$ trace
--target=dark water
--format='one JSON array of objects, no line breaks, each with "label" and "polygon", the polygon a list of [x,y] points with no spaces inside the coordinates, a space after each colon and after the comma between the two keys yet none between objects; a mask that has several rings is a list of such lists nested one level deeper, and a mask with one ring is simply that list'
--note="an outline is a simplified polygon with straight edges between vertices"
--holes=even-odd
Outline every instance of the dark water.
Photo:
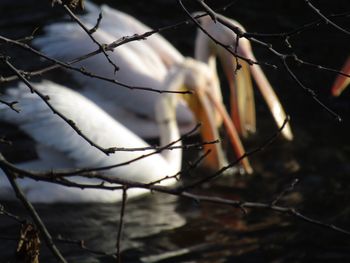
[{"label": "dark water", "polygon": [[[241,211],[226,206],[192,203],[187,200],[159,194],[154,194],[141,199],[128,201],[122,242],[123,262],[350,262],[350,237],[343,234],[298,220],[290,216],[278,214],[263,210],[248,210],[245,216]],[[297,177],[300,181],[291,193],[286,194],[280,204],[294,206],[306,215],[350,230],[349,186],[350,178],[350,148],[349,137],[350,90],[346,91],[340,98],[331,98],[329,91],[335,74],[308,67],[295,65],[293,70],[303,83],[314,90],[322,101],[343,118],[343,122],[339,123],[294,82],[281,66],[277,71],[267,67],[265,71],[291,118],[295,140],[291,143],[279,140],[262,152],[250,158],[257,173],[253,177],[236,179],[222,178],[197,190],[201,193],[236,199],[265,202],[271,201]],[[69,205],[37,206],[39,213],[54,236],[60,235],[66,238],[84,240],[89,248],[108,253],[114,253],[119,219],[120,205],[88,204],[84,205]],[[238,20],[251,32],[275,33],[285,32],[319,18],[303,1],[271,1],[236,1],[224,14]],[[323,24],[290,38],[294,53],[304,60],[339,69],[349,54],[350,37],[329,25]],[[35,28],[61,16],[57,9],[51,10],[46,1],[22,1],[18,2],[2,0],[0,4],[0,33],[17,39],[29,35]],[[114,6],[131,14],[153,27],[171,24],[186,17],[176,1],[154,0],[149,2],[135,1],[131,4],[125,1],[113,2]],[[274,132],[275,127],[262,99],[257,96],[258,134],[245,143],[248,149],[255,148]],[[69,262],[116,262],[111,256],[94,254],[80,248],[76,245],[57,243]],[[184,54],[192,55],[194,32],[193,25],[163,32]],[[325,14],[342,13],[350,10],[348,0],[336,1],[317,1],[317,5]],[[0,237],[18,237],[19,224],[0,214]],[[0,45],[0,51],[13,57],[17,65],[23,68],[30,67],[27,62],[30,56],[26,52]],[[0,239],[0,263],[12,257],[17,241]],[[263,48],[255,47],[255,53],[258,59],[280,65],[280,61]],[[28,216],[19,204],[2,202],[7,210],[22,217]],[[290,52],[279,38],[263,38],[282,51]],[[40,262],[56,262],[43,243]],[[333,21],[349,29],[349,18],[338,18]],[[208,1],[214,7],[225,6],[225,1]],[[0,65],[1,72],[7,71]]]}]

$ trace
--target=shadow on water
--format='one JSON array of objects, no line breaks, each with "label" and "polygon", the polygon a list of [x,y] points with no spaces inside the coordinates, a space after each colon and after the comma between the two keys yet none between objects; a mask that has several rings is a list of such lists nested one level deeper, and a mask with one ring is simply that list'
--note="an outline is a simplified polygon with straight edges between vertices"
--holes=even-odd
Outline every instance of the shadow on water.
[{"label": "shadow on water", "polygon": [[[166,195],[154,194],[141,199],[128,201],[122,244],[124,262],[330,262],[350,262],[350,237],[331,230],[303,222],[292,217],[261,210],[248,210],[246,215],[240,210],[228,207],[202,203],[198,204]],[[349,89],[340,98],[330,98],[329,90],[335,74],[303,66],[294,66],[293,70],[304,84],[315,90],[321,100],[342,116],[344,122],[338,123],[300,88],[283,69],[275,70],[268,67],[264,69],[291,117],[295,140],[291,143],[278,140],[262,152],[251,158],[257,174],[248,178],[221,178],[196,190],[200,193],[222,196],[226,198],[266,202],[271,201],[297,177],[300,181],[293,190],[285,195],[280,204],[294,206],[308,216],[349,229],[350,210],[349,205],[350,145],[348,136],[350,131],[349,118],[350,114]],[[37,206],[39,212],[52,234],[71,239],[85,240],[88,247],[110,253],[114,251],[119,219],[120,205],[100,204],[68,205],[58,204],[50,206]],[[284,32],[318,18],[302,1],[271,1],[235,1],[225,14],[238,20],[250,31],[267,33]],[[334,68],[339,68],[348,54],[350,41],[348,36],[327,25],[320,25],[290,39],[294,52],[304,59]],[[6,0],[2,2],[0,28],[2,34],[16,38],[30,34],[35,26],[44,24],[47,19],[52,20],[59,18],[61,14],[48,8],[46,0],[33,7],[33,1],[26,0],[21,3]],[[133,15],[153,27],[170,24],[185,17],[178,4],[164,0],[153,0],[146,5],[142,0],[132,4],[111,2],[116,7]],[[262,99],[257,95],[258,134],[244,143],[251,149],[259,145],[272,134],[274,125]],[[109,256],[92,254],[81,249],[76,245],[58,244],[63,253],[70,262],[116,262]],[[194,27],[186,26],[179,29],[166,31],[164,35],[185,54],[192,55]],[[318,1],[318,6],[327,14],[349,11],[348,0],[336,1]],[[18,237],[19,225],[6,217],[0,215],[0,236]],[[15,240],[0,240],[0,261],[4,262],[13,255],[16,244]],[[255,53],[259,60],[280,64],[267,50],[257,47]],[[14,203],[2,203],[8,211],[23,217],[27,216],[19,205]],[[17,50],[11,56],[24,68],[28,53]],[[43,244],[41,262],[56,262]],[[278,39],[266,39],[277,48],[290,52]],[[214,6],[224,6],[225,1],[207,1]],[[343,26],[349,26],[348,18],[336,20]],[[18,17],[20,13],[29,14]]]}]

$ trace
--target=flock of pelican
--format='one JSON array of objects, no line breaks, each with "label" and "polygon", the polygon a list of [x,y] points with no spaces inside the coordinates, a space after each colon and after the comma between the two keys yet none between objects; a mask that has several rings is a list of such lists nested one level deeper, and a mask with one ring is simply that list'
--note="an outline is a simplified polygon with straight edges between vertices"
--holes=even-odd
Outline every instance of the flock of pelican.
[{"label": "flock of pelican", "polygon": [[[180,136],[191,129],[197,124],[201,122],[200,133],[204,142],[220,139],[219,130],[220,126],[224,127],[237,157],[242,156],[245,152],[239,136],[244,137],[256,131],[254,95],[251,75],[255,81],[267,104],[277,125],[281,126],[286,117],[285,113],[274,91],[258,64],[250,65],[243,60],[234,58],[226,49],[217,45],[202,31],[198,30],[195,45],[195,58],[186,58],[159,34],[154,34],[145,40],[131,42],[118,47],[108,53],[109,57],[120,69],[116,72],[103,54],[95,55],[74,65],[95,74],[114,79],[132,86],[148,87],[165,91],[191,91],[192,94],[167,92],[160,94],[142,90],[132,90],[94,78],[87,77],[78,72],[69,72],[80,88],[66,87],[47,80],[33,84],[39,91],[49,97],[49,102],[61,113],[74,122],[87,137],[101,147],[141,148],[150,146],[144,139],[158,137],[161,145],[181,146]],[[130,161],[153,151],[119,151],[108,156],[92,146],[80,136],[57,115],[53,114],[44,102],[22,83],[15,87],[9,88],[1,98],[11,101],[18,101],[22,112],[18,114],[4,105],[0,105],[0,120],[17,125],[37,142],[38,160],[17,164],[22,168],[39,171],[88,167],[102,167]],[[102,172],[107,176],[143,183],[157,182],[162,185],[171,185],[177,181],[173,176],[181,170],[182,151],[180,147],[163,151],[123,166]],[[96,50],[96,46],[85,32],[76,23],[64,22],[46,26],[44,35],[33,40],[33,44],[48,56],[67,61]],[[27,178],[18,180],[30,201],[37,202],[113,202],[122,199],[121,191],[107,191],[66,187],[46,182],[38,182]],[[80,18],[89,29],[93,27],[102,8],[103,17],[97,31],[92,36],[100,43],[110,43],[122,37],[145,33],[151,29],[134,18],[124,13],[104,5],[99,7],[87,2],[87,14]],[[209,16],[204,16],[198,20],[208,33],[223,44],[235,46],[236,34],[222,24],[213,22]],[[228,164],[221,143],[204,146],[210,153],[203,164],[215,170]],[[217,71],[216,58],[220,60],[230,88],[231,115],[225,109]],[[249,41],[241,38],[237,50],[241,56],[255,61]],[[70,177],[72,181],[85,184],[96,184],[100,181],[77,177]],[[147,192],[146,189],[130,188],[127,196],[134,196]],[[286,139],[291,140],[293,136],[288,123],[281,133]],[[252,173],[252,169],[246,157],[241,164],[246,173]],[[0,176],[1,189],[11,189],[4,176]],[[222,17],[234,25],[244,29],[238,22]],[[243,67],[236,71],[237,62]]]}]

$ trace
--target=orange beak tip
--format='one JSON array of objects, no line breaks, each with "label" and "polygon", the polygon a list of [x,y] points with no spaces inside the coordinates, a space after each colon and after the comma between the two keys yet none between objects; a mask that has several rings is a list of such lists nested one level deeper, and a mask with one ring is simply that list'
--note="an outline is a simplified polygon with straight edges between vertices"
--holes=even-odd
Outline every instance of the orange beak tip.
[{"label": "orange beak tip", "polygon": [[242,167],[238,170],[240,170],[240,174],[244,174],[243,175],[245,174],[250,175],[254,173],[254,171],[252,167],[251,166],[244,168]]}]

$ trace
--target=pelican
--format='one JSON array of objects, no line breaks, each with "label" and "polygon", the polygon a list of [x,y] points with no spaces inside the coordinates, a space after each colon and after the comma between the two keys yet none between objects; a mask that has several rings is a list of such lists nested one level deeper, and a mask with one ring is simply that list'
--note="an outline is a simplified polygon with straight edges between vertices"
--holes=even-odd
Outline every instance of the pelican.
[{"label": "pelican", "polygon": [[[109,64],[103,54],[96,55],[74,65],[83,68],[96,74],[115,79],[131,86],[137,86],[148,87],[160,90],[164,90],[163,82],[172,66],[176,63],[181,63],[185,58],[159,34],[155,34],[143,41],[132,42],[118,47],[112,52],[108,52],[110,59],[121,69],[115,73],[113,66]],[[79,92],[93,101],[111,115],[116,117],[125,126],[143,138],[154,138],[159,137],[155,115],[153,108],[159,94],[138,90],[131,90],[93,78],[87,77],[75,72],[71,72],[74,79],[83,87]],[[68,23],[64,22],[45,26],[46,35],[34,40],[33,44],[41,49],[47,55],[66,61],[94,51],[97,47],[83,30],[75,23]],[[103,17],[98,29],[92,36],[101,43],[110,43],[122,37],[147,32],[151,29],[127,14],[118,11],[106,6],[102,6]],[[195,122],[192,114],[181,100],[177,107],[177,117],[180,129],[184,131],[191,129]],[[85,2],[85,6],[88,13],[81,18],[89,29],[95,25],[100,10],[99,7],[89,2]]]},{"label": "pelican", "polygon": [[[105,57],[101,54],[90,58],[76,64],[76,65],[94,73],[111,78],[115,78],[119,81],[134,86],[145,86],[161,90],[165,88],[159,85],[166,76],[172,65],[179,63],[185,59],[174,47],[159,34],[153,34],[145,40],[128,43],[118,47],[112,52],[108,52],[111,60],[121,68],[114,75],[114,68],[108,64]],[[200,31],[196,37],[195,58],[209,64],[214,73],[214,77],[218,79],[214,58],[217,54],[222,62],[231,90],[232,97],[231,104],[235,126],[242,135],[255,131],[255,110],[253,92],[250,77],[251,72],[259,87],[278,125],[281,126],[285,118],[285,113],[276,95],[261,69],[258,65],[251,66],[241,61],[243,68],[234,75],[235,59],[222,48],[217,46]],[[81,92],[88,97],[113,116],[117,117],[127,127],[143,138],[158,137],[153,108],[157,95],[148,92],[129,90],[95,79],[88,78],[78,73],[73,73],[73,77],[84,87]],[[41,48],[43,52],[50,56],[67,61],[95,50],[97,46],[92,42],[84,31],[75,23],[56,23],[45,27],[46,34],[34,40],[33,44]],[[86,1],[87,14],[81,18],[89,29],[96,24],[97,15],[102,11],[103,17],[97,30],[92,36],[101,43],[110,43],[122,37],[152,31],[149,27],[127,14],[104,5],[100,7]],[[235,34],[220,23],[213,23],[208,16],[200,19],[203,27],[216,38],[227,44],[234,45],[236,38]],[[177,110],[177,116],[181,131],[193,126],[194,117],[183,103],[179,103]],[[249,42],[245,39],[239,39],[238,53],[250,59],[255,60]],[[218,102],[223,100],[219,84],[212,91]],[[282,133],[287,139],[291,140],[293,136],[288,123]],[[244,30],[237,22],[225,18],[231,23],[238,26]],[[218,126],[222,120],[216,115]]]},{"label": "pelican", "polygon": [[[216,71],[216,55],[220,58],[224,70],[227,77],[231,93],[231,115],[235,125],[240,134],[245,138],[250,133],[256,132],[256,124],[254,95],[250,73],[253,77],[268,106],[277,125],[281,127],[286,118],[284,110],[278,98],[259,65],[250,65],[242,59],[236,58],[225,49],[217,44],[205,34],[202,30],[198,29],[195,44],[195,58],[206,63],[211,67],[213,71]],[[254,55],[249,41],[244,38],[237,39],[237,35],[230,29],[218,21],[214,22],[210,16],[201,16],[198,20],[207,33],[208,33],[219,42],[226,46],[230,46],[234,49],[238,40],[237,50],[237,54],[253,61],[257,61]],[[243,26],[236,21],[221,15],[216,14],[222,19],[233,26],[239,28],[242,32],[246,32]],[[282,131],[282,135],[288,140],[293,140],[293,135],[289,124],[287,124]],[[236,71],[237,61],[242,68]]]},{"label": "pelican", "polygon": [[[339,96],[345,89],[350,83],[350,78],[346,76],[342,75],[338,75],[332,87],[331,91],[333,96]],[[350,56],[345,63],[341,71],[347,74],[350,74]]]},{"label": "pelican", "polygon": [[[23,83],[17,87],[8,89],[3,98],[7,100],[17,100],[22,111],[18,114],[3,104],[0,105],[0,120],[17,125],[37,142],[36,148],[39,159],[19,164],[21,168],[39,171],[48,171],[59,169],[108,166],[132,160],[139,156],[150,152],[150,150],[140,152],[130,151],[117,152],[108,156],[98,150],[81,137],[58,116],[52,113],[45,103],[36,95],[31,93]],[[205,141],[217,139],[218,134],[213,113],[207,106],[213,84],[210,69],[204,64],[187,58],[184,62],[172,68],[165,80],[164,86],[169,90],[187,89],[193,91],[192,95],[166,93],[158,96],[154,109],[159,130],[161,147],[178,140],[180,136],[176,120],[176,105],[185,100],[190,108],[194,113],[195,118],[203,124],[202,135]],[[146,142],[104,111],[92,101],[73,90],[46,80],[33,85],[42,93],[48,96],[50,103],[70,120],[74,121],[79,128],[86,136],[97,144],[106,148],[114,146],[128,148],[150,147]],[[175,183],[175,179],[166,177],[174,175],[181,170],[182,149],[174,149],[161,152],[120,167],[104,171],[105,175],[141,183],[150,183],[163,179],[160,185],[170,185]],[[51,203],[56,202],[110,202],[119,201],[122,197],[121,191],[108,191],[104,190],[72,188],[26,178],[18,180],[28,199],[33,202]],[[219,144],[209,146],[212,152],[205,160],[208,167],[217,169],[225,164],[225,159]],[[0,195],[4,198],[9,193],[10,187],[4,175],[0,175]],[[87,184],[98,183],[98,180],[93,180],[80,177],[69,177],[71,181]],[[132,197],[148,192],[144,189],[132,188],[128,190],[128,196]],[[181,146],[181,141],[177,141],[173,146]],[[180,97],[186,97],[183,101]]]}]

